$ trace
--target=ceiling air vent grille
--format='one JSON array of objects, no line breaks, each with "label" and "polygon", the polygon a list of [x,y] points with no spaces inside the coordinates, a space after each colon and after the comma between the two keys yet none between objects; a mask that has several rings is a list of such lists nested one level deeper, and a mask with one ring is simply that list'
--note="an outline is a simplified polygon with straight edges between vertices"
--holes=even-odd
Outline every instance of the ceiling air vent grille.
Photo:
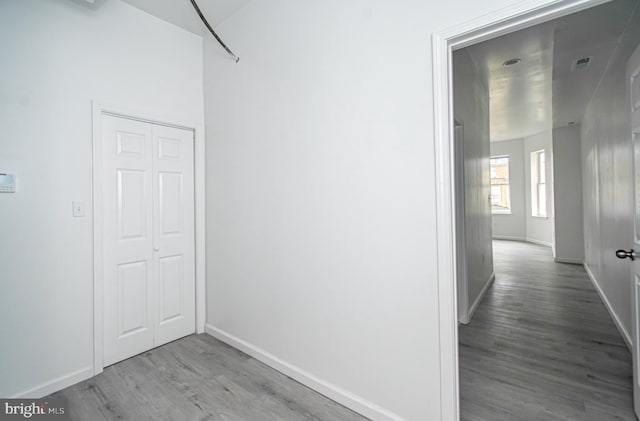
[{"label": "ceiling air vent grille", "polygon": [[575,59],[572,61],[571,70],[573,71],[586,69],[590,64],[592,60],[591,56],[587,57],[586,57]]}]

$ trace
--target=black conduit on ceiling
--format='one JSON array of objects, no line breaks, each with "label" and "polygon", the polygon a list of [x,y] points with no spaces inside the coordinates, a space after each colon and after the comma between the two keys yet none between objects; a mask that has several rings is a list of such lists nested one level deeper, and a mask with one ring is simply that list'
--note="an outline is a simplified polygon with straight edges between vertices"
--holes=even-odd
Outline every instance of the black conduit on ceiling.
[{"label": "black conduit on ceiling", "polygon": [[236,63],[239,61],[239,57],[234,54],[221,39],[216,33],[206,19],[200,9],[195,0],[190,0],[193,7],[199,16],[202,21],[209,31],[229,55],[233,57]]}]

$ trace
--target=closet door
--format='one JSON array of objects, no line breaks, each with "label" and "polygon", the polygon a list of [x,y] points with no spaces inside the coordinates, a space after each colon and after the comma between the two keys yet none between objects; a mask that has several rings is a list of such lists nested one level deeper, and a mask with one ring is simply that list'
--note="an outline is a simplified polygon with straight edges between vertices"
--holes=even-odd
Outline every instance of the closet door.
[{"label": "closet door", "polygon": [[152,189],[153,185],[152,162],[153,158],[151,124],[104,115],[102,121],[103,243],[103,274],[104,366],[109,365],[152,348],[154,343],[154,278]]},{"label": "closet door", "polygon": [[155,321],[155,338],[154,345],[158,346],[195,332],[195,266],[194,173],[193,131],[164,126],[154,125],[152,129],[152,135],[154,151],[154,230],[154,266],[157,277]]},{"label": "closet door", "polygon": [[194,332],[195,328],[195,262],[193,131],[105,115],[102,121],[103,276],[104,366],[109,365]]}]

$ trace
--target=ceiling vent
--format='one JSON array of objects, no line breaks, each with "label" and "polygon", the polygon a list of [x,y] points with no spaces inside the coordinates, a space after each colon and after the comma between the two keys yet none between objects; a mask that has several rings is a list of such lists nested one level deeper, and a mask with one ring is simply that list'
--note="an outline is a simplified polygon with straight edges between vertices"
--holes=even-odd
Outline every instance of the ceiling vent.
[{"label": "ceiling vent", "polygon": [[573,60],[571,66],[571,71],[580,70],[586,69],[590,64],[592,60],[591,56],[587,57],[586,57],[575,59]]},{"label": "ceiling vent", "polygon": [[513,58],[508,60],[507,60],[504,62],[503,62],[502,66],[507,67],[516,65],[520,63],[522,59],[518,58]]}]

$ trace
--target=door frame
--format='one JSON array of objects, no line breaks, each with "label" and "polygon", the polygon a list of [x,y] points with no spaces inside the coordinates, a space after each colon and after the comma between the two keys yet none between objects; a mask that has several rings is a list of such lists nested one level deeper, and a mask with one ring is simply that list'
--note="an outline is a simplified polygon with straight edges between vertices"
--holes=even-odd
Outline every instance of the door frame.
[{"label": "door frame", "polygon": [[93,374],[96,375],[102,372],[104,367],[103,316],[103,283],[102,268],[103,244],[102,231],[103,227],[102,196],[103,175],[102,170],[102,115],[108,115],[138,121],[193,131],[194,147],[194,191],[195,229],[194,233],[195,247],[195,305],[196,333],[205,333],[206,303],[205,291],[206,287],[205,242],[205,143],[203,123],[194,121],[183,121],[170,115],[163,115],[145,110],[131,110],[126,107],[105,105],[96,101],[92,101],[92,205],[93,227],[93,334]]},{"label": "door frame", "polygon": [[432,34],[432,55],[435,159],[437,267],[439,314],[441,421],[459,420],[458,320],[456,264],[457,250],[455,214],[456,204],[455,176],[457,164],[453,147],[455,137],[454,128],[452,80],[452,55],[453,51],[503,35],[605,3],[611,0],[527,0]]},{"label": "door frame", "polygon": [[[458,322],[464,324],[469,324],[469,304],[466,249],[465,213],[464,146],[464,122],[454,117],[454,142],[453,149],[455,162],[460,164],[454,166],[455,175],[454,182],[456,186],[454,190],[456,200],[455,213],[456,235],[456,267],[458,318]],[[460,139],[456,139],[456,134],[459,129],[461,135]]]}]

